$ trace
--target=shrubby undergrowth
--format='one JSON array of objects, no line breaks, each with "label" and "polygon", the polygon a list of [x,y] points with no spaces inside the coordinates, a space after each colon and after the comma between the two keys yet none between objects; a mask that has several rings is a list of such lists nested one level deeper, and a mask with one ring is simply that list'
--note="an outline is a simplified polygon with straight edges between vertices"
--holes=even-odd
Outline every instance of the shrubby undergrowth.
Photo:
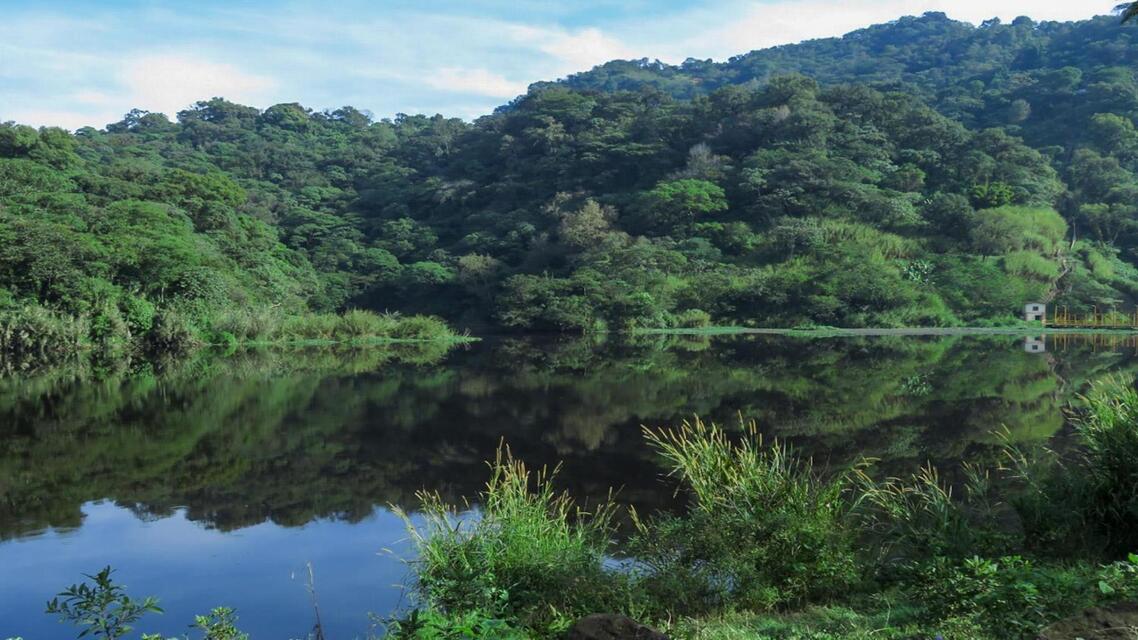
[{"label": "shrubby undergrowth", "polygon": [[[660,625],[678,637],[719,638],[1033,638],[1047,624],[1091,606],[1138,598],[1138,555],[1133,555],[1138,454],[1138,393],[1116,381],[1093,388],[1075,417],[1080,447],[1068,456],[1006,447],[1008,464],[991,470],[968,464],[951,483],[929,465],[908,477],[876,479],[868,461],[846,470],[820,470],[779,442],[764,443],[753,422],[732,433],[696,419],[675,429],[645,430],[645,436],[690,500],[683,513],[633,517],[635,533],[618,546],[612,506],[585,511],[551,487],[551,475],[532,476],[505,452],[491,466],[491,476],[478,511],[462,516],[430,495],[423,495],[426,524],[408,524],[421,553],[414,564],[420,601],[414,620],[493,620],[535,638],[555,637],[575,618],[597,612],[620,612]],[[420,633],[412,624],[393,625],[397,638],[447,637]]]},{"label": "shrubby undergrowth", "polygon": [[143,325],[129,320],[115,307],[93,315],[72,316],[37,305],[28,305],[0,311],[0,362],[26,367],[57,363],[81,355],[120,355],[129,352],[157,355],[178,355],[203,346],[233,347],[252,344],[450,341],[462,339],[441,319],[425,316],[408,316],[354,309],[341,314],[327,313],[287,314],[270,309],[231,309],[200,317],[174,308],[150,310]]}]

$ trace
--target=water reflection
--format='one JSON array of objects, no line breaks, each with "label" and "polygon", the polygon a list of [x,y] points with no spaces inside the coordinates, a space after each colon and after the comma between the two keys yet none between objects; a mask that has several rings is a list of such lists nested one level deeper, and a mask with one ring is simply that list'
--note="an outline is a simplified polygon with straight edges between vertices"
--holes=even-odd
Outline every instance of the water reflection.
[{"label": "water reflection", "polygon": [[[424,486],[455,500],[475,494],[485,478],[484,462],[503,438],[526,460],[537,464],[564,461],[563,483],[579,497],[598,498],[621,486],[620,498],[647,510],[669,504],[673,494],[640,437],[640,425],[672,424],[694,413],[728,424],[754,417],[767,434],[785,438],[823,464],[842,465],[867,455],[881,459],[882,472],[896,472],[929,459],[941,463],[993,454],[994,430],[1004,426],[1018,439],[1048,438],[1064,427],[1062,407],[1091,380],[1120,371],[1133,376],[1135,350],[1122,343],[1046,336],[1042,351],[1025,348],[1039,337],[873,337],[818,339],[749,336],[724,338],[649,338],[631,343],[516,339],[486,340],[467,349],[393,359],[366,352],[249,353],[182,363],[159,370],[146,366],[120,371],[69,370],[0,381],[0,538],[0,560],[36,574],[38,592],[18,608],[0,609],[0,619],[37,607],[56,589],[107,562],[130,562],[132,550],[122,539],[146,539],[149,556],[130,565],[167,578],[155,592],[201,610],[220,603],[198,597],[204,580],[253,580],[264,552],[279,576],[286,564],[264,545],[242,547],[243,565],[209,551],[272,532],[281,545],[300,544],[359,553],[360,564],[401,535],[382,505],[413,506],[413,493]],[[321,569],[325,585],[367,583],[385,589],[398,562],[373,571],[340,559]],[[362,625],[364,608],[382,612],[395,605],[395,593],[377,600],[323,605]],[[121,531],[112,534],[92,525],[110,509]],[[367,551],[341,542],[367,537]],[[306,610],[301,606],[289,625],[302,624]],[[91,506],[101,499],[119,506]]]}]

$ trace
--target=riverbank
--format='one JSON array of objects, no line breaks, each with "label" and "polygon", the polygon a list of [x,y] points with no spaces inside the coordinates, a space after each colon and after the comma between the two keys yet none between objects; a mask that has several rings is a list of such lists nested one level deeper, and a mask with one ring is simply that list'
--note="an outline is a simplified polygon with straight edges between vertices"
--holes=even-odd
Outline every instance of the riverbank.
[{"label": "riverbank", "polygon": [[364,310],[351,310],[340,314],[320,313],[285,314],[272,310],[238,310],[195,315],[167,309],[131,323],[116,315],[71,316],[37,306],[28,306],[0,313],[0,363],[26,368],[50,365],[78,357],[87,357],[112,360],[138,354],[154,357],[181,356],[203,348],[236,349],[240,348],[330,346],[362,347],[433,343],[457,344],[474,340],[471,336],[454,332],[442,319],[429,316],[405,316],[395,313],[379,314]]},{"label": "riverbank", "polygon": [[774,335],[812,337],[871,336],[968,336],[1001,335],[1024,336],[1050,334],[1138,334],[1138,328],[1128,329],[1056,328],[1058,327],[1034,326],[994,327],[926,327],[904,328],[848,328],[828,327],[806,328],[759,328],[730,326],[697,328],[639,329],[631,332],[635,335],[684,335],[707,336],[736,335]]}]

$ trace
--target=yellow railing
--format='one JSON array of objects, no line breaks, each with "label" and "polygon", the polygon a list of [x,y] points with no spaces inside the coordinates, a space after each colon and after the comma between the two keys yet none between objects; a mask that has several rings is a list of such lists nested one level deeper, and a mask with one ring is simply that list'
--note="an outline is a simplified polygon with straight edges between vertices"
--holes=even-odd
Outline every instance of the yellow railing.
[{"label": "yellow railing", "polygon": [[1091,312],[1083,314],[1073,313],[1066,307],[1057,308],[1053,316],[1044,318],[1043,323],[1047,327],[1066,328],[1138,328],[1138,310],[1130,314],[1126,314],[1113,310],[1101,313],[1096,306]]}]

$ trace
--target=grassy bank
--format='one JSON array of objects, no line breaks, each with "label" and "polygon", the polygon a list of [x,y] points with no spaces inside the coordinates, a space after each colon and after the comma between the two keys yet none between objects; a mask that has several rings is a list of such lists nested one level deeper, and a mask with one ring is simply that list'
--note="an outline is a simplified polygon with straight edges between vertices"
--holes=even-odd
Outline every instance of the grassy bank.
[{"label": "grassy bank", "polygon": [[20,368],[41,366],[84,355],[113,358],[128,354],[179,355],[207,346],[234,348],[245,346],[349,344],[353,345],[466,341],[472,338],[456,333],[442,320],[427,316],[405,316],[395,313],[379,314],[364,310],[350,310],[340,314],[284,314],[272,309],[220,311],[209,315],[192,315],[169,309],[154,312],[142,318],[131,318],[109,313],[79,316],[70,316],[38,306],[26,306],[0,313],[0,360]]},{"label": "grassy bank", "polygon": [[788,328],[760,328],[727,326],[688,328],[636,329],[633,335],[684,335],[707,336],[736,335],[778,335],[804,337],[883,336],[927,336],[1014,335],[1022,336],[1050,334],[1120,334],[1125,335],[1138,333],[1138,328],[1130,329],[1058,328],[1025,323],[1021,326],[975,327],[850,328],[830,327]]}]

